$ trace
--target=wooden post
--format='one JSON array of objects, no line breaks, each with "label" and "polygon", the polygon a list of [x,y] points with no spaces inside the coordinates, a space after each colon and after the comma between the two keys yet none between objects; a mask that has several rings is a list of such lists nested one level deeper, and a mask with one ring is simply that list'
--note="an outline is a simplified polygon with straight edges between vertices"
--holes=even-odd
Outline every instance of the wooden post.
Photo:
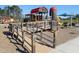
[{"label": "wooden post", "polygon": [[46,30],[46,21],[44,21],[44,30]]},{"label": "wooden post", "polygon": [[71,20],[71,29],[72,27],[72,16],[70,16]]},{"label": "wooden post", "polygon": [[28,31],[28,21],[26,24],[26,28]]},{"label": "wooden post", "polygon": [[31,33],[31,37],[32,49],[32,53],[35,53],[35,43],[34,32]]},{"label": "wooden post", "polygon": [[22,47],[24,43],[24,31],[22,31]]},{"label": "wooden post", "polygon": [[32,49],[32,53],[35,53],[35,37],[34,30],[34,26],[33,28],[33,32],[31,32],[31,37]]},{"label": "wooden post", "polygon": [[13,24],[11,24],[12,26],[11,27],[12,39],[14,38],[14,28]]},{"label": "wooden post", "polygon": [[17,29],[17,39],[16,42],[18,39],[18,34],[19,36],[18,31],[18,25],[16,29]]},{"label": "wooden post", "polygon": [[23,27],[22,23],[21,21],[21,32]]},{"label": "wooden post", "polygon": [[55,43],[56,38],[55,31],[53,33],[53,48],[55,48],[55,45],[56,41]]},{"label": "wooden post", "polygon": [[12,34],[12,32],[13,28],[12,30],[13,27],[11,23],[9,25],[9,30]]},{"label": "wooden post", "polygon": [[40,38],[42,42],[42,36],[43,32],[42,34],[43,30],[41,27],[41,33],[40,31],[41,38]]},{"label": "wooden post", "polygon": [[23,23],[21,21],[21,26],[22,38],[22,47],[24,43],[24,34],[23,27]]}]

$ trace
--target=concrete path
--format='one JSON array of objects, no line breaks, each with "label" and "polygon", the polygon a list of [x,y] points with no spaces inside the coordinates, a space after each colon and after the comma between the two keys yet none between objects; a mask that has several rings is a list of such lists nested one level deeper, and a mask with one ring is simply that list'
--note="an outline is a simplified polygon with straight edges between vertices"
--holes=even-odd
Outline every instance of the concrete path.
[{"label": "concrete path", "polygon": [[56,49],[49,52],[60,53],[79,53],[79,37],[76,38],[67,42],[56,47]]}]

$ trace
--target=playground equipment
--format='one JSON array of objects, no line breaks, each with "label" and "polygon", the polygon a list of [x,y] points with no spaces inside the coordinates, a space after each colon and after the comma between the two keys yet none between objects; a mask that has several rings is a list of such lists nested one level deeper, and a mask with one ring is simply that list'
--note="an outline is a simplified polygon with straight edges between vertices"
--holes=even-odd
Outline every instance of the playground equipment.
[{"label": "playground equipment", "polygon": [[[48,12],[47,8],[43,7],[38,7],[40,8],[36,8],[31,10],[31,14],[33,14],[32,17],[32,19],[35,19],[38,21],[40,21],[44,20],[47,16]],[[37,18],[35,18],[35,17],[36,17]]]},{"label": "playground equipment", "polygon": [[[50,48],[55,48],[55,40],[56,38],[55,38],[55,32],[51,32],[51,31],[43,31],[43,29],[42,28],[38,27],[38,29],[40,29],[40,31],[39,30],[38,31],[34,29],[37,28],[37,27],[34,26],[34,22],[27,22],[27,24],[26,27],[23,26],[23,24],[26,24],[26,23],[12,23],[10,24],[10,28],[9,29],[10,29],[10,31],[12,33],[12,38],[15,38],[14,36],[16,36],[16,40],[18,42],[18,38],[22,43],[21,43],[22,46],[25,47],[25,49],[27,49],[28,50],[28,52],[32,52],[32,53],[35,53],[36,52],[35,46],[38,46],[39,43],[41,42],[42,44],[48,46],[48,47],[46,47],[48,49],[49,46]],[[49,36],[48,34],[46,34],[46,32],[51,34],[52,36]],[[41,47],[43,48],[41,44],[40,49]],[[32,24],[29,26],[29,24]],[[39,43],[36,43],[36,42],[39,42]],[[39,24],[38,22],[37,24]],[[52,37],[52,36],[54,36]],[[52,34],[53,34],[53,35]]]},{"label": "playground equipment", "polygon": [[50,10],[49,16],[50,15],[52,20],[56,20],[56,15],[57,17],[56,12],[57,11],[55,7],[51,7]]},{"label": "playground equipment", "polygon": [[62,23],[60,18],[57,16],[57,21],[58,25],[62,26],[63,23]]},{"label": "playground equipment", "polygon": [[[58,18],[60,17],[56,15],[57,10],[55,9],[57,8],[53,7],[51,8],[50,9],[50,14],[49,14],[51,17],[52,22],[51,25],[51,29],[55,26],[61,26],[64,24],[62,23],[60,18]],[[54,30],[58,29],[58,27],[54,27],[57,29]],[[54,24],[55,21],[55,25]]]},{"label": "playground equipment", "polygon": [[[56,16],[57,18],[56,11],[56,10],[53,6],[50,10],[50,16],[51,16],[50,20],[46,20],[47,14],[48,14],[48,10],[44,7],[40,7],[35,9],[34,8],[31,12],[31,14],[29,14],[25,15],[28,17],[30,16],[31,17],[30,20],[29,20],[26,22],[16,23],[12,23],[10,24],[10,28],[13,28],[9,30],[11,31],[9,32],[13,33],[12,37],[14,37],[15,34],[17,36],[16,40],[18,40],[18,37],[22,42],[21,46],[22,45],[24,48],[26,46],[28,48],[25,48],[29,50],[28,51],[33,53],[37,50],[35,50],[35,46],[39,44],[36,44],[36,42],[39,42],[43,44],[44,45],[48,46],[52,48],[55,48],[55,44],[56,46],[55,42],[56,38],[55,33],[57,29],[57,20]],[[25,26],[22,25],[26,24],[25,25]],[[48,35],[51,34],[51,36]],[[48,33],[50,34],[47,34]]]},{"label": "playground equipment", "polygon": [[[48,16],[48,12],[47,8],[43,7],[38,7],[40,8],[36,8],[31,10],[31,14],[26,14],[25,16],[27,17],[24,19],[24,23],[25,22],[38,21],[45,21],[46,20]],[[56,21],[58,25],[62,26],[61,25],[63,24],[60,19],[56,14],[56,9],[57,8],[53,7],[51,8],[50,9],[50,13],[51,19]]]},{"label": "playground equipment", "polygon": [[49,14],[51,17],[50,28],[52,32],[53,29],[53,31],[57,30],[57,24],[58,26],[57,21],[56,9],[57,8],[53,7],[51,8],[50,9],[50,13]]},{"label": "playground equipment", "polygon": [[25,22],[30,21],[41,21],[46,19],[48,14],[48,10],[44,7],[40,7],[38,8],[32,9],[30,14],[26,14],[25,16],[26,16]]}]

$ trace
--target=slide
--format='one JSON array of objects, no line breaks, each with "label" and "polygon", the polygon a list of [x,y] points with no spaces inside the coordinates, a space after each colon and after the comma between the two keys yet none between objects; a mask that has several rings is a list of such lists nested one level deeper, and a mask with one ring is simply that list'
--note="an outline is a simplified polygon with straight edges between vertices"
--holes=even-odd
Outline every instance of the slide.
[{"label": "slide", "polygon": [[60,18],[57,16],[57,21],[58,25],[62,26],[63,23],[62,23]]}]

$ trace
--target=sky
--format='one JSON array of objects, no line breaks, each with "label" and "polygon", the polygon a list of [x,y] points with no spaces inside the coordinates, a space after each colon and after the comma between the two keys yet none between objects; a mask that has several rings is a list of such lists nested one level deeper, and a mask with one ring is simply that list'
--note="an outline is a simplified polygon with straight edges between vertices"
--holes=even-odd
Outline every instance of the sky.
[{"label": "sky", "polygon": [[[57,9],[57,15],[64,14],[62,13],[73,14],[78,14],[79,12],[79,5],[19,5],[19,6],[22,10],[22,14],[26,14],[30,13],[31,10],[35,8],[42,7],[46,7],[49,11],[51,7],[56,7]],[[1,7],[2,9],[7,5],[0,5],[0,9]]]}]

